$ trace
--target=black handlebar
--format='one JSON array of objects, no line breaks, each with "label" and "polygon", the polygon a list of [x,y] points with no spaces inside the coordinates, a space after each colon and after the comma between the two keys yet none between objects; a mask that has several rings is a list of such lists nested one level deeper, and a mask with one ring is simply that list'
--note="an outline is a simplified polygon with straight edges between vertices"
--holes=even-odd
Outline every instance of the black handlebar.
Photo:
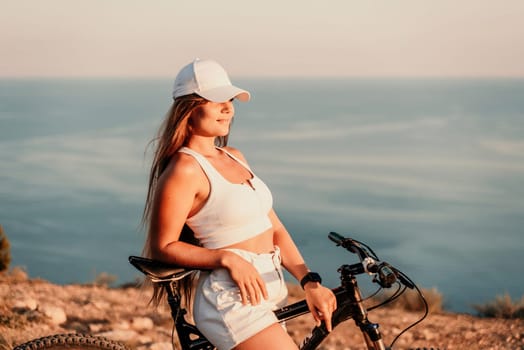
[{"label": "black handlebar", "polygon": [[337,245],[341,245],[343,241],[346,241],[347,239],[341,235],[335,232],[330,232],[328,236],[330,240],[331,240],[337,244]]},{"label": "black handlebar", "polygon": [[337,246],[341,246],[353,253],[357,253],[356,249],[355,249],[357,246],[356,242],[352,239],[351,238],[347,238],[335,232],[330,232],[328,236],[330,240],[331,240],[336,243]]},{"label": "black handlebar", "polygon": [[358,255],[360,259],[360,263],[349,265],[343,265],[338,270],[341,274],[342,281],[354,281],[355,275],[366,273],[374,275],[373,282],[377,283],[383,288],[390,288],[397,282],[398,289],[385,301],[368,309],[368,311],[381,306],[394,300],[402,294],[407,288],[414,289],[417,291],[425,307],[425,312],[422,318],[412,324],[397,335],[388,348],[392,348],[397,339],[406,331],[422,321],[427,315],[429,310],[428,305],[421,291],[411,279],[402,272],[386,262],[382,262],[369,246],[357,240],[351,238],[347,238],[335,232],[330,232],[328,236],[331,241],[335,242],[337,246],[342,246],[350,252]]},{"label": "black handlebar", "polygon": [[361,242],[358,241],[351,238],[347,238],[335,232],[330,232],[328,236],[330,240],[331,240],[337,244],[337,246],[341,246],[351,252],[358,255],[361,261],[364,261],[367,257],[375,260],[379,260],[375,253],[371,249],[371,248]]},{"label": "black handlebar", "polygon": [[331,241],[335,242],[337,246],[341,246],[350,252],[358,255],[361,262],[356,266],[352,266],[351,270],[357,274],[367,272],[371,274],[375,274],[373,281],[378,283],[381,287],[388,288],[390,287],[398,280],[407,287],[412,289],[416,286],[404,274],[392,266],[385,262],[381,262],[377,256],[370,247],[358,241],[351,238],[347,238],[335,232],[330,232],[328,236]]}]

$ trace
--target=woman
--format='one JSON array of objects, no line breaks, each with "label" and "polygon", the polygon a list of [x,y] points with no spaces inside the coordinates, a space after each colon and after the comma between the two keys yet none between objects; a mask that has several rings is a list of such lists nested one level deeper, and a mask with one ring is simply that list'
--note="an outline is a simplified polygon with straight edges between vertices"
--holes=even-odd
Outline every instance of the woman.
[{"label": "woman", "polygon": [[[331,316],[336,307],[336,299],[331,290],[322,286],[318,274],[310,272],[291,237],[272,208],[272,198],[269,189],[250,169],[242,153],[226,145],[234,112],[233,100],[247,101],[251,98],[249,93],[232,85],[225,70],[215,61],[198,59],[183,68],[176,77],[173,94],[174,103],[161,128],[152,166],[144,217],[148,227],[146,250],[154,258],[182,266],[212,271],[201,273],[195,292],[193,311],[196,327],[219,349],[298,349],[292,339],[278,322],[272,310],[285,304],[287,293],[280,266],[284,267],[303,285],[308,305],[317,323],[323,320],[331,331]],[[190,244],[181,235],[188,226],[199,244]]]}]

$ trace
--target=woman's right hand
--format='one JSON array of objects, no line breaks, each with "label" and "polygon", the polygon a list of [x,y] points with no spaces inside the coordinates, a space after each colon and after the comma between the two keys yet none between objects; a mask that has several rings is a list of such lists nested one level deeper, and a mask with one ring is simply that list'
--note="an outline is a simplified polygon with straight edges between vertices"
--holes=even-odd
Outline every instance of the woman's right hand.
[{"label": "woman's right hand", "polygon": [[253,305],[259,304],[262,300],[262,298],[267,299],[268,295],[265,283],[259,273],[252,264],[233,252],[225,251],[222,260],[222,264],[224,268],[228,270],[232,280],[238,285],[243,305],[250,303]]}]

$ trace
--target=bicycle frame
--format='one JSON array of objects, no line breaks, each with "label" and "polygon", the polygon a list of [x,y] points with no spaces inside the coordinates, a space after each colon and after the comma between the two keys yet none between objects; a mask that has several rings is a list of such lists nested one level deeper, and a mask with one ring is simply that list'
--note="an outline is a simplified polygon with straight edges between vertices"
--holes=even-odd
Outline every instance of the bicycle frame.
[{"label": "bicycle frame", "polygon": [[[332,323],[333,329],[343,322],[352,318],[362,334],[368,350],[383,350],[390,349],[385,346],[377,323],[368,320],[368,310],[365,305],[355,276],[366,273],[374,276],[373,281],[379,284],[381,288],[389,288],[395,283],[399,285],[397,292],[386,301],[369,309],[373,309],[393,300],[404,292],[406,288],[416,289],[425,306],[425,314],[420,319],[404,329],[393,341],[390,346],[394,344],[400,335],[423,320],[428,315],[428,306],[420,290],[407,275],[385,262],[381,262],[369,246],[356,240],[344,237],[334,232],[330,232],[329,239],[350,252],[358,255],[360,262],[352,265],[342,265],[338,270],[340,277],[341,286],[332,289],[337,299],[337,307],[332,316]],[[140,257],[130,256],[129,260],[137,269],[149,276],[154,283],[160,283],[165,290],[177,333],[183,350],[211,350],[216,349],[196,327],[188,322],[185,318],[187,312],[181,305],[181,299],[177,287],[178,281],[195,271]],[[286,321],[310,312],[305,300],[303,300],[274,311],[279,321]],[[315,326],[309,335],[302,341],[301,350],[314,350],[329,334],[323,321],[319,326]]]},{"label": "bicycle frame", "polygon": [[[341,285],[333,290],[336,297],[338,306],[332,317],[333,328],[345,321],[352,318],[361,331],[369,350],[386,350],[379,329],[379,325],[368,320],[367,311],[363,304],[362,298],[355,274],[355,267],[350,265],[344,265],[339,269],[341,280]],[[181,298],[176,288],[176,282],[170,281],[160,282],[166,292],[168,302],[182,350],[211,350],[216,349],[196,327],[185,319],[187,312],[181,305]],[[304,299],[274,311],[279,321],[287,321],[310,312]],[[304,339],[299,349],[303,350],[315,350],[329,334],[324,323],[313,328],[310,335]]]}]

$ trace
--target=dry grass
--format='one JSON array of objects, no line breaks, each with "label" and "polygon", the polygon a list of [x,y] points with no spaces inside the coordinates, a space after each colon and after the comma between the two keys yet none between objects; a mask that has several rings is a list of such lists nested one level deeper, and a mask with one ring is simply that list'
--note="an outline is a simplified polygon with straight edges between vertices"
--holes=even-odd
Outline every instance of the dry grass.
[{"label": "dry grass", "polygon": [[524,296],[519,300],[513,301],[511,297],[507,292],[503,295],[496,296],[494,300],[485,304],[481,305],[473,305],[474,309],[478,312],[479,316],[484,317],[500,318],[513,319],[524,319]]},{"label": "dry grass", "polygon": [[8,270],[11,261],[10,244],[5,233],[4,232],[3,228],[0,224],[0,272],[3,272]]},{"label": "dry grass", "polygon": [[[397,308],[404,310],[417,312],[426,310],[423,300],[415,290],[407,289],[404,293],[394,301],[387,306]],[[426,289],[422,288],[421,291],[428,305],[429,313],[443,313],[443,296],[436,288]],[[388,299],[391,294],[389,293],[385,293],[375,298],[380,302],[382,302],[387,299]]]}]

